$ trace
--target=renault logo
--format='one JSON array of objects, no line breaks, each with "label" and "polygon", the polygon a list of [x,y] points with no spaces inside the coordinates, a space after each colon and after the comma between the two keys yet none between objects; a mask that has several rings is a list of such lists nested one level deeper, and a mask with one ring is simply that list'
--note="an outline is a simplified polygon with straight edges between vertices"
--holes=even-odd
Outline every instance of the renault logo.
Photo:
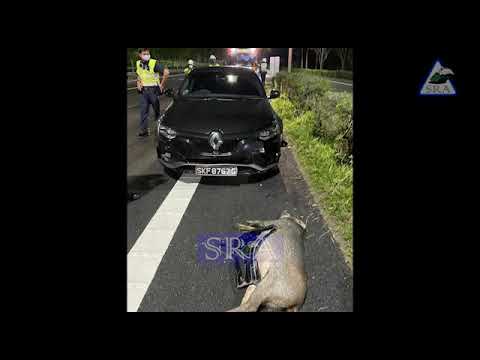
[{"label": "renault logo", "polygon": [[214,151],[218,151],[223,143],[223,141],[220,133],[215,131],[216,132],[212,132],[209,137],[209,143],[211,147],[212,147]]}]

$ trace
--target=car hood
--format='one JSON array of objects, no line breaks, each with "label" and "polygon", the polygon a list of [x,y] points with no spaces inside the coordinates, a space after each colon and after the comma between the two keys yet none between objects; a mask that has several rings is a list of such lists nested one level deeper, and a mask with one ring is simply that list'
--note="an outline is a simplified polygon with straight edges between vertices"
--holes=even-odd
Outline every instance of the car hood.
[{"label": "car hood", "polygon": [[271,124],[274,119],[274,113],[267,99],[216,99],[176,99],[166,112],[162,124],[181,132],[208,134],[212,131],[216,130],[220,130],[225,134],[232,134],[253,132],[264,128]]}]

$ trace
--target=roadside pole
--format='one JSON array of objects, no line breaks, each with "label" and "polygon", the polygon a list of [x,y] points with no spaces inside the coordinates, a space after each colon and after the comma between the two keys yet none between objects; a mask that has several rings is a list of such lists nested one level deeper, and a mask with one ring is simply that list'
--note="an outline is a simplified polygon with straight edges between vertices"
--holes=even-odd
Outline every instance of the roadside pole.
[{"label": "roadside pole", "polygon": [[289,48],[288,63],[288,73],[292,72],[291,71],[292,63],[292,58],[293,48]]}]

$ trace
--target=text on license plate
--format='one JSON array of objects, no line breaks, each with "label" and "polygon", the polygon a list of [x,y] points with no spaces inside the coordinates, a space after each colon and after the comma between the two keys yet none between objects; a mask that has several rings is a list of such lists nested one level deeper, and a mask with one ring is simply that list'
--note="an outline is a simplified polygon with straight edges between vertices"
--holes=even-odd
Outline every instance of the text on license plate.
[{"label": "text on license plate", "polygon": [[195,171],[196,175],[201,176],[237,176],[238,172],[238,168],[236,167],[200,167],[196,166]]}]

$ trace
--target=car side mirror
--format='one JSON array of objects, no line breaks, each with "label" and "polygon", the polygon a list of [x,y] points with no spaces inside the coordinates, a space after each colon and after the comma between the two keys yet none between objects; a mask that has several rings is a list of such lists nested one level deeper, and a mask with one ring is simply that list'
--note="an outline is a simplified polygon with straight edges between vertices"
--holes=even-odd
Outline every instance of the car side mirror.
[{"label": "car side mirror", "polygon": [[165,96],[173,98],[174,96],[174,90],[171,88],[169,88],[165,90],[164,93]]},{"label": "car side mirror", "polygon": [[271,90],[271,92],[269,98],[269,99],[273,99],[281,97],[280,96],[280,92],[277,90]]}]

